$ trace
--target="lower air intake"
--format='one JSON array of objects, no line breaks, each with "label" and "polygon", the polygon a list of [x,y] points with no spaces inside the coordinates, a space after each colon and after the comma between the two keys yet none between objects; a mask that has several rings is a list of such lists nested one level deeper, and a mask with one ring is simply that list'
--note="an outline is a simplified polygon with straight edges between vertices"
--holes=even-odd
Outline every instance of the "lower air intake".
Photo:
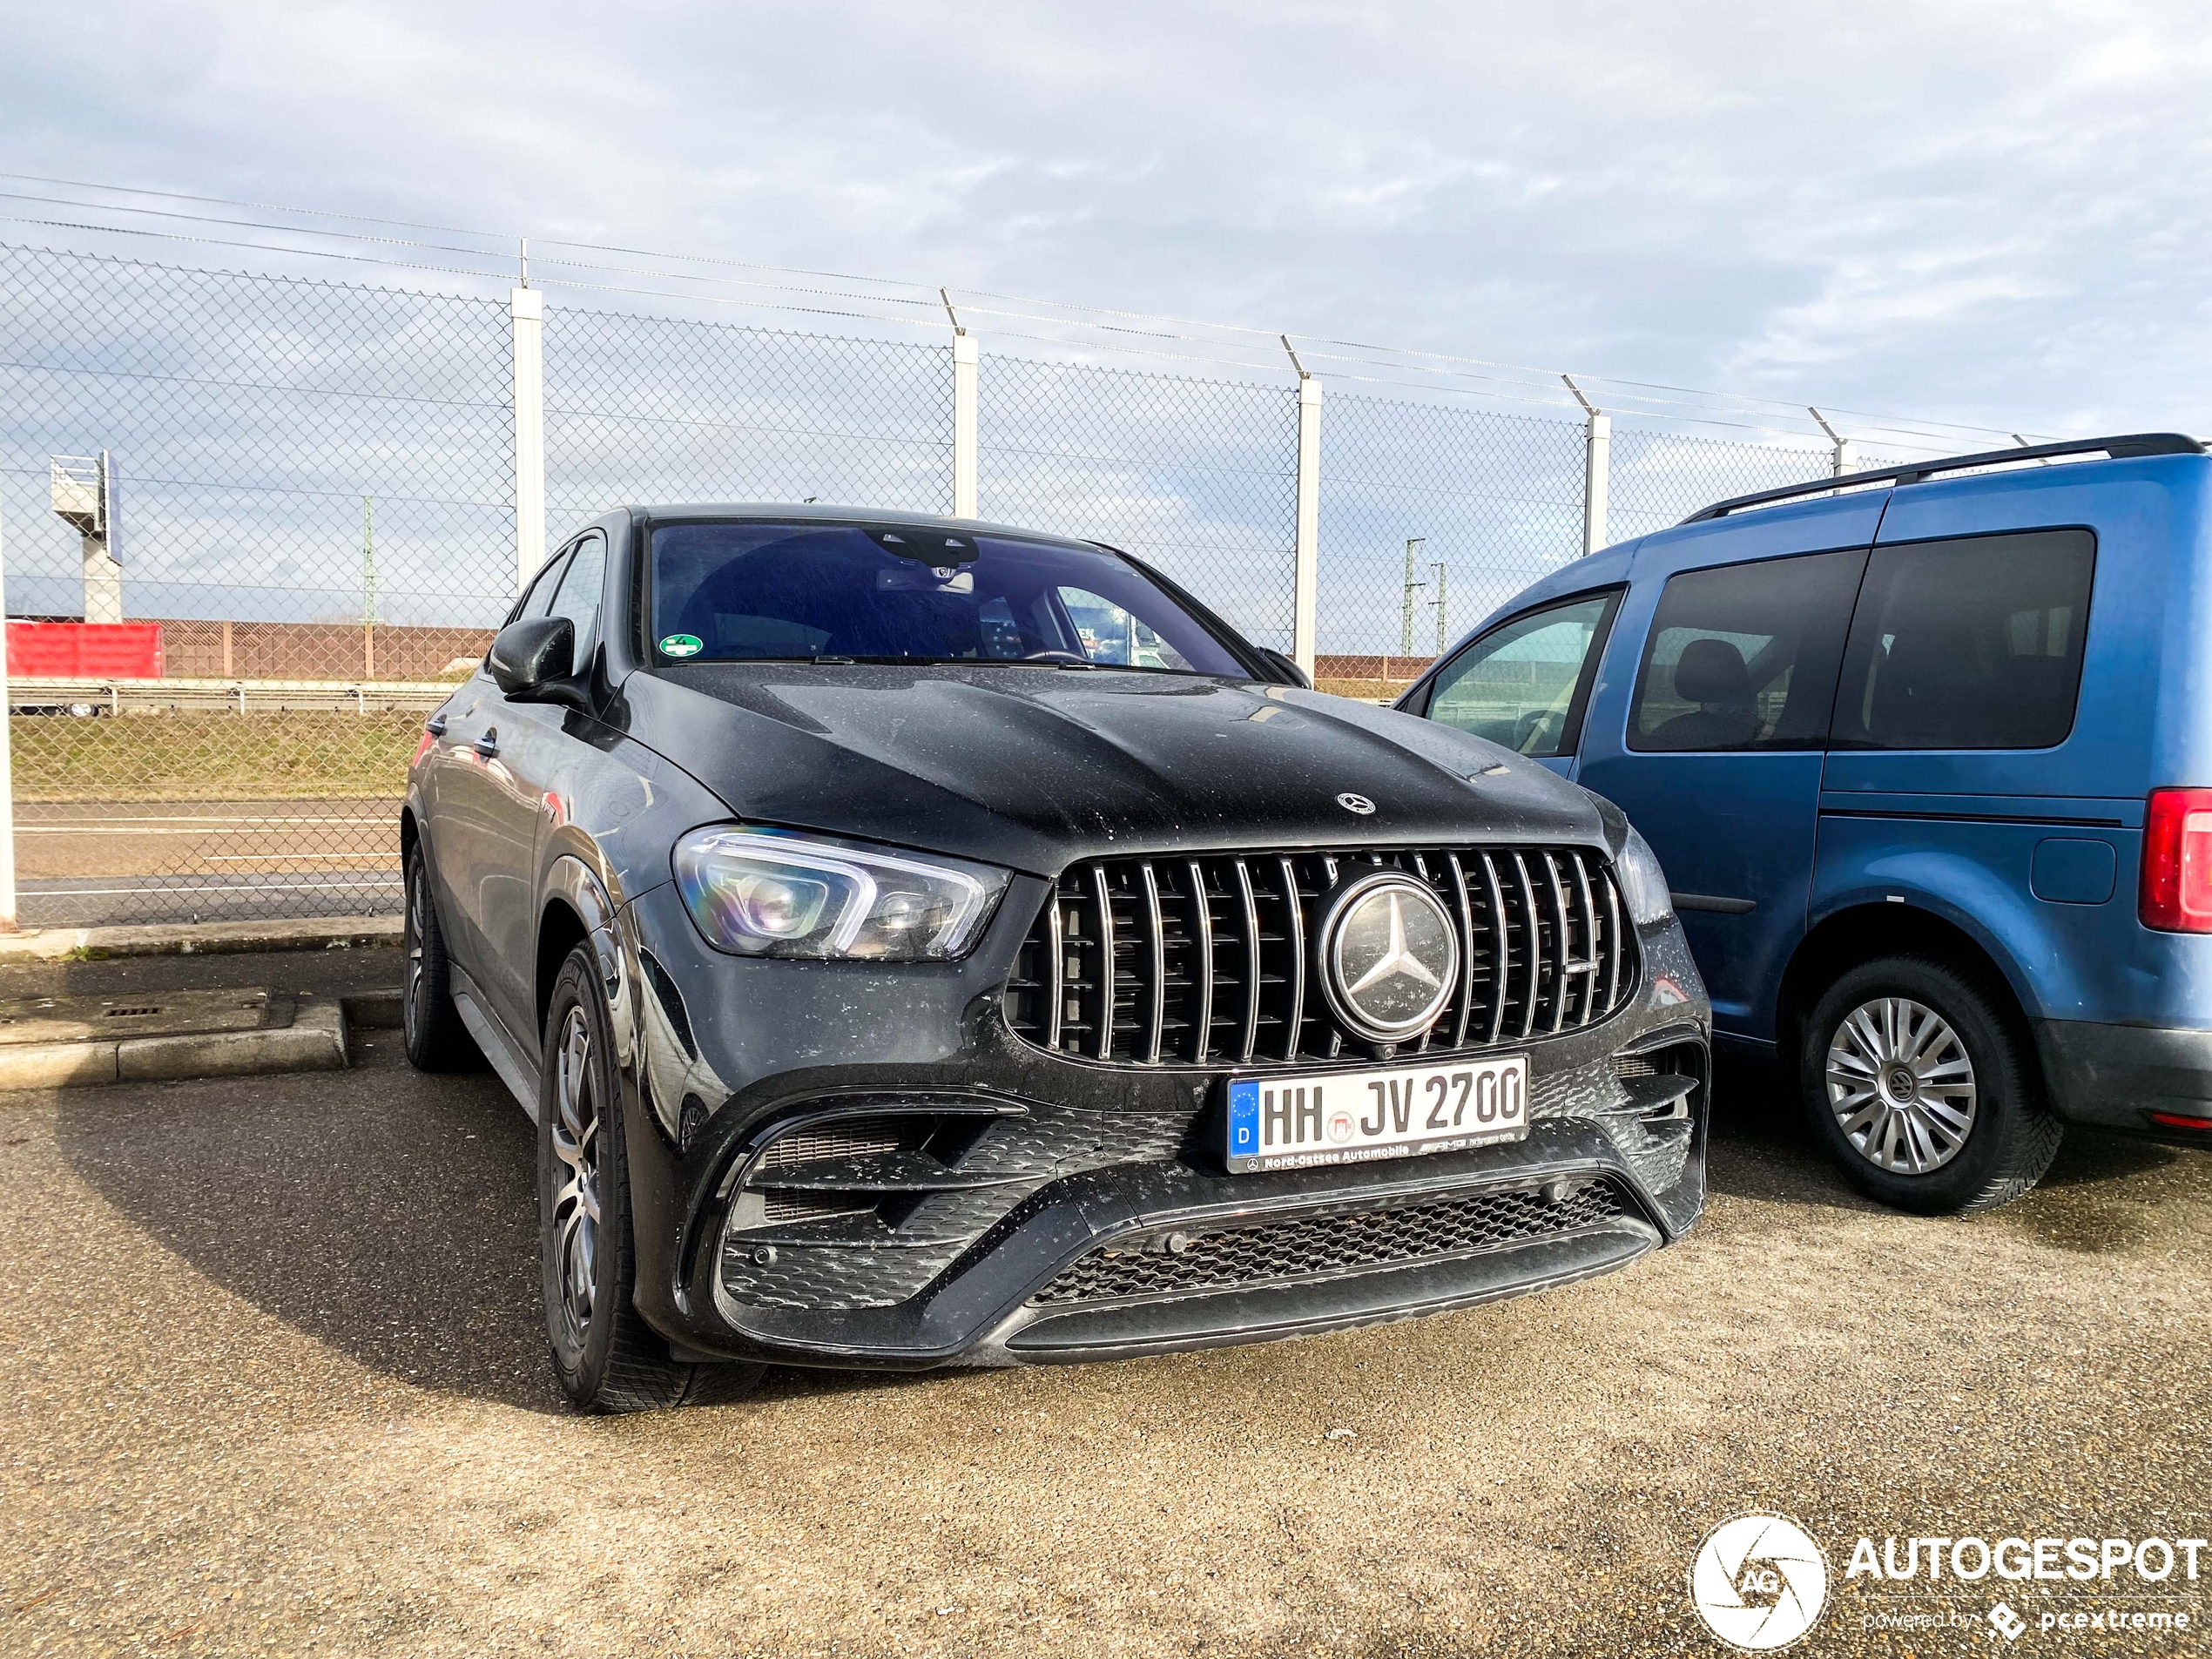
[{"label": "lower air intake", "polygon": [[1632,1212],[1619,1186],[1599,1177],[1571,1183],[1555,1198],[1533,1189],[1501,1190],[1361,1214],[1302,1217],[1226,1231],[1171,1235],[1184,1245],[1178,1252],[1164,1250],[1157,1238],[1112,1246],[1077,1260],[1030,1299],[1038,1305],[1227,1289],[1476,1253],[1581,1231]]}]

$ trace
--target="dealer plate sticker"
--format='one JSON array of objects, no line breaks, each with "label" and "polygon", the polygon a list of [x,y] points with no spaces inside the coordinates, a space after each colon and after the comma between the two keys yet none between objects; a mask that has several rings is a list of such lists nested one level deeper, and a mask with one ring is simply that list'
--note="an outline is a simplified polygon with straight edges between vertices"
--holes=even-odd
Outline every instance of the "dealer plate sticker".
[{"label": "dealer plate sticker", "polygon": [[1356,1072],[1232,1079],[1229,1085],[1226,1163],[1232,1173],[1335,1164],[1455,1150],[1524,1139],[1528,1132],[1528,1060],[1524,1055],[1440,1065],[1408,1065]]}]

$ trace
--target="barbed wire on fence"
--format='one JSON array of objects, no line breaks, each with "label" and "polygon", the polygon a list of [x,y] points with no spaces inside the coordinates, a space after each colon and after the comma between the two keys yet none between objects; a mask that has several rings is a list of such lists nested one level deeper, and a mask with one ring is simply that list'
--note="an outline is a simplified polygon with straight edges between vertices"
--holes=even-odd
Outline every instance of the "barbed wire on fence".
[{"label": "barbed wire on fence", "polygon": [[[867,275],[567,238],[551,238],[3,172],[0,180],[41,186],[0,196],[91,215],[68,219],[0,212],[0,220],[76,230],[98,239],[124,238],[253,251],[268,259],[353,262],[504,285],[526,270],[532,282],[574,292],[821,315],[942,332],[941,295],[948,291],[964,310],[994,320],[993,336],[1114,359],[1132,354],[1278,375],[1285,370],[1278,328],[1021,295],[914,279]],[[1330,379],[1567,409],[1579,407],[1561,385],[1562,370],[1436,350],[1366,342],[1290,330],[1305,361]],[[1826,438],[1821,421],[1793,400],[1569,370],[1604,406],[1626,417],[1804,440]],[[1986,425],[1824,407],[1824,415],[1844,419],[1851,435],[1914,453],[1953,454],[2013,435]],[[150,218],[177,226],[260,233],[260,241],[155,230],[135,222]],[[435,242],[384,233],[396,229],[462,239]],[[315,225],[238,219],[237,212],[269,214]],[[605,254],[648,262],[618,265],[574,254]],[[399,258],[406,254],[443,255],[459,264]],[[617,275],[657,287],[604,280]]]}]

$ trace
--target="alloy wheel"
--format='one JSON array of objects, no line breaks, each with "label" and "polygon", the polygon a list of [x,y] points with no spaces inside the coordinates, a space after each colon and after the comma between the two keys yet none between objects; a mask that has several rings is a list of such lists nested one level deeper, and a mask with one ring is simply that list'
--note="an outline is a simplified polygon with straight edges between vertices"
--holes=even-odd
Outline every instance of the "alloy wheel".
[{"label": "alloy wheel", "polygon": [[594,1312],[597,1235],[600,1219],[598,1126],[590,1028],[581,1007],[570,1007],[563,1020],[556,1058],[556,1095],[550,1140],[561,1181],[553,1196],[554,1262],[559,1277],[563,1334],[573,1350],[582,1347]]},{"label": "alloy wheel", "polygon": [[1964,1149],[1976,1122],[1978,1095],[1973,1068],[1963,1042],[1950,1023],[1932,1008],[1907,998],[1890,996],[1863,1002],[1841,1022],[1829,1046],[1824,1069],[1831,1109],[1845,1137],[1867,1161],[1887,1171],[1907,1175],[1928,1173],[1946,1164]]}]

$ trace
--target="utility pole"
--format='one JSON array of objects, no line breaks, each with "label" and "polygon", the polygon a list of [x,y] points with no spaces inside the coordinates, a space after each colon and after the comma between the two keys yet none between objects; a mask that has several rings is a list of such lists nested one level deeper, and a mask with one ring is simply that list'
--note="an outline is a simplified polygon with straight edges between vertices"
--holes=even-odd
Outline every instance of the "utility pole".
[{"label": "utility pole", "polygon": [[1416,590],[1427,585],[1414,579],[1417,550],[1425,545],[1426,537],[1413,537],[1406,541],[1404,583],[1402,597],[1400,654],[1409,657],[1414,652],[1413,622]]},{"label": "utility pole", "polygon": [[1437,655],[1440,658],[1446,650],[1447,640],[1447,566],[1440,561],[1433,565],[1435,574],[1435,597],[1433,602],[1436,613],[1437,636]]},{"label": "utility pole", "polygon": [[365,677],[373,678],[375,673],[374,655],[374,631],[377,623],[377,575],[374,558],[373,497],[364,496],[362,527],[363,644]]}]

